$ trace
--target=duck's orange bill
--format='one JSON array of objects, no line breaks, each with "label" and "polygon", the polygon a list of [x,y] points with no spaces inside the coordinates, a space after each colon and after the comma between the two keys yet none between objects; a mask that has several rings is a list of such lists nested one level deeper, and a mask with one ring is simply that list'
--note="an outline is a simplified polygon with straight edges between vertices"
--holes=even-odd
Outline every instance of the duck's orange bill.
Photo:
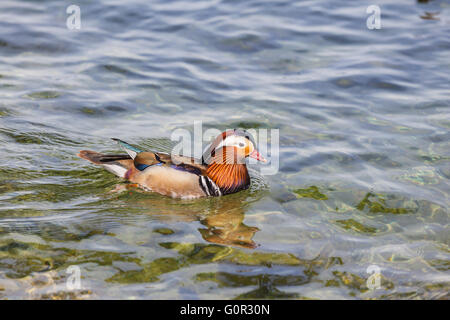
[{"label": "duck's orange bill", "polygon": [[251,153],[250,152],[249,157],[253,158],[259,161],[266,163],[267,161],[256,149]]}]

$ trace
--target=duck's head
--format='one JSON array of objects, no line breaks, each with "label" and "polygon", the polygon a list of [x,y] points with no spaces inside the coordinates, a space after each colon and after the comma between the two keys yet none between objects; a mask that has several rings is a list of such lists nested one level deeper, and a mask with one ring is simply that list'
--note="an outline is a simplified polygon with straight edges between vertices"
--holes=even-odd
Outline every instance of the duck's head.
[{"label": "duck's head", "polygon": [[202,159],[205,164],[215,163],[228,164],[245,164],[245,158],[250,157],[263,162],[268,162],[257,150],[255,141],[252,135],[248,132],[242,129],[231,129],[225,131],[218,135],[205,152]]}]

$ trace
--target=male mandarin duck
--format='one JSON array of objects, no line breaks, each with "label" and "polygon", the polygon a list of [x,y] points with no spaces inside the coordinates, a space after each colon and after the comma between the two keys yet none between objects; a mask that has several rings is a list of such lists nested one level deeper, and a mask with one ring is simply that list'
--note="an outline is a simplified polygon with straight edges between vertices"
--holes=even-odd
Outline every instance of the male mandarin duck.
[{"label": "male mandarin duck", "polygon": [[137,184],[143,188],[160,194],[177,198],[196,198],[208,196],[220,196],[237,192],[249,188],[250,180],[245,161],[245,157],[251,157],[263,162],[267,162],[256,149],[256,144],[250,133],[241,129],[232,129],[224,132],[218,136],[205,151],[201,160],[183,156],[172,155],[159,152],[143,151],[119,139],[115,139],[127,153],[126,155],[104,155],[95,151],[82,150],[77,156],[102,166],[109,171],[120,177]]}]

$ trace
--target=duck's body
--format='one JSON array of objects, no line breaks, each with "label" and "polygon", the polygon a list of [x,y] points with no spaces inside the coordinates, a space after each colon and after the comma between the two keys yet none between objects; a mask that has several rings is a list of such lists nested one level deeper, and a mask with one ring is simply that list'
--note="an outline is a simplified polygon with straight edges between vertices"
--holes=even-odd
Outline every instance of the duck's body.
[{"label": "duck's body", "polygon": [[97,152],[84,150],[79,153],[80,157],[102,166],[109,171],[124,179],[137,184],[143,188],[164,195],[176,198],[196,198],[208,196],[220,196],[240,191],[248,188],[250,184],[250,179],[245,162],[245,156],[252,156],[261,161],[265,161],[254,148],[252,137],[242,130],[228,130],[218,137],[206,151],[201,160],[188,157],[171,155],[164,153],[143,151],[115,138],[126,151],[128,155],[104,155]]}]

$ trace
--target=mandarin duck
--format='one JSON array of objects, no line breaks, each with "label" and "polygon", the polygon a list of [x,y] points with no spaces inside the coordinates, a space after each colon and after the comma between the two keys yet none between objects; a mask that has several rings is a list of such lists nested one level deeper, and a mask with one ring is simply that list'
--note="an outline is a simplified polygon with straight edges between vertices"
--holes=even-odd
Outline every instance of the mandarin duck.
[{"label": "mandarin duck", "polygon": [[186,156],[172,155],[160,152],[144,151],[118,139],[113,138],[128,154],[120,155],[107,155],[92,151],[84,150],[79,152],[78,156],[95,164],[103,166],[107,170],[124,179],[136,184],[146,190],[175,198],[182,198],[189,199],[210,196],[221,196],[237,192],[246,189],[250,186],[250,177],[247,170],[245,159],[251,157],[263,162],[267,162],[256,149],[255,141],[251,134],[241,129],[232,129],[221,133],[204,152],[200,160]]}]

